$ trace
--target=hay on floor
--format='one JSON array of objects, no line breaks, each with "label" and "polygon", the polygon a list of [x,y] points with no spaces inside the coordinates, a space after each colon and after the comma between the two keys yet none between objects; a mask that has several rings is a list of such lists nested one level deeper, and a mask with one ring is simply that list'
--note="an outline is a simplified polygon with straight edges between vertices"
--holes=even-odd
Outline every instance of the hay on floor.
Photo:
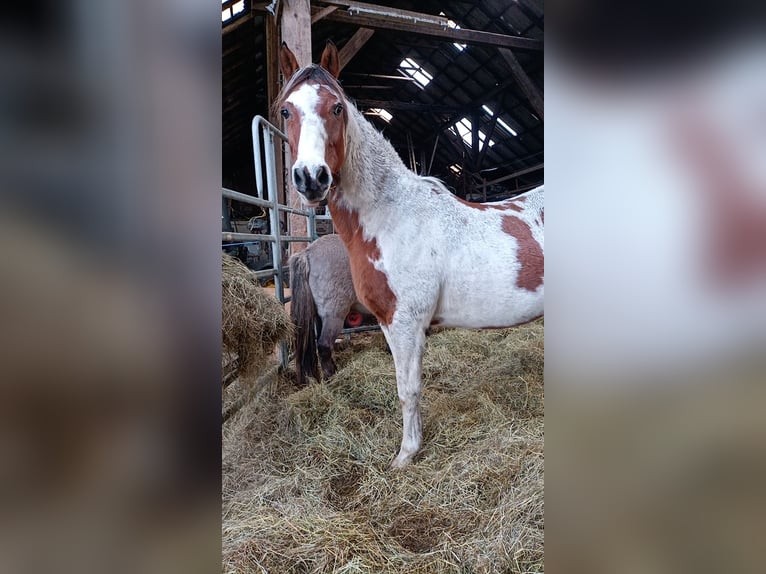
[{"label": "hay on floor", "polygon": [[269,358],[278,342],[291,338],[293,330],[291,320],[282,305],[273,297],[262,289],[250,270],[238,260],[224,253],[222,257],[222,340],[224,355],[232,358],[236,357],[238,374],[245,376],[256,375],[264,370],[269,364]]},{"label": "hay on floor", "polygon": [[223,572],[316,573],[344,572],[385,573],[512,573],[544,571],[543,440],[543,325],[541,321],[512,329],[476,332],[457,330],[442,331],[429,337],[423,365],[424,447],[411,466],[402,472],[387,468],[400,443],[401,421],[393,363],[380,333],[355,336],[350,347],[337,354],[338,372],[329,382],[297,389],[287,376],[276,379],[243,407],[223,428]]}]

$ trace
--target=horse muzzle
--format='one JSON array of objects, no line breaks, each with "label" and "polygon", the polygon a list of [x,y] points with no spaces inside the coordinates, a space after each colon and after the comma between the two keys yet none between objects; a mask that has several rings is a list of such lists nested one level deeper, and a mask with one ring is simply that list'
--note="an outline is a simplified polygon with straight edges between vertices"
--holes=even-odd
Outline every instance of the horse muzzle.
[{"label": "horse muzzle", "polygon": [[293,178],[293,182],[297,191],[302,195],[304,201],[307,205],[314,206],[318,205],[326,199],[329,190],[332,182],[332,177],[327,166],[321,165],[313,168],[306,166],[294,166],[292,172]]}]

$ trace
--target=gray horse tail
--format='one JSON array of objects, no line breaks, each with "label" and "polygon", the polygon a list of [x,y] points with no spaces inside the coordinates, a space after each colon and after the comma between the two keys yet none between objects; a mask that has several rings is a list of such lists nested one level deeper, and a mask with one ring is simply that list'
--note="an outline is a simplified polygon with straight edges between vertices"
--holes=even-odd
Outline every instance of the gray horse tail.
[{"label": "gray horse tail", "polygon": [[309,283],[310,264],[306,253],[302,252],[293,256],[290,261],[290,277],[292,294],[291,301],[291,318],[296,328],[295,347],[295,354],[297,378],[298,385],[306,385],[306,376],[312,376],[318,381],[320,380],[316,346],[316,324],[319,319],[316,307]]}]

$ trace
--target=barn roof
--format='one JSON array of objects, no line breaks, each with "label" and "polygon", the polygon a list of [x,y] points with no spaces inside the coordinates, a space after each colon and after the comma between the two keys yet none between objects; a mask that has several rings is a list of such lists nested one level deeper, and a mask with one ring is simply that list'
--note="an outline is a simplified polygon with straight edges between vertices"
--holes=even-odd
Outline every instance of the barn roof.
[{"label": "barn roof", "polygon": [[[464,44],[432,35],[422,35],[403,30],[377,28],[341,72],[340,79],[347,93],[394,145],[405,163],[444,180],[458,194],[476,199],[481,196],[481,182],[499,180],[487,187],[487,199],[502,197],[543,182],[543,118],[512,70],[515,60],[541,94],[543,83],[543,0],[403,1],[375,0],[376,5],[440,16],[449,20],[449,26],[533,40],[510,52],[489,43]],[[252,147],[249,122],[255,114],[268,116],[266,48],[267,18],[274,18],[262,6],[246,0],[225,0],[223,27],[223,184],[247,192],[252,189]],[[341,7],[312,26],[312,51],[316,62],[327,40],[332,40],[341,50],[359,29],[359,23],[349,16],[349,9]],[[472,124],[479,125],[479,149],[474,151]],[[314,12],[338,2],[311,1]]]}]

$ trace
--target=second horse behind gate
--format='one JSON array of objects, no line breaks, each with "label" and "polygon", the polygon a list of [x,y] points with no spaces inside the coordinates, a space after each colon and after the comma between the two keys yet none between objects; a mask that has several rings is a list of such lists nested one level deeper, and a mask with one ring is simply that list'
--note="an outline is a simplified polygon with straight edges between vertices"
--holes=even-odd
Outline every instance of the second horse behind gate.
[{"label": "second horse behind gate", "polygon": [[348,253],[339,235],[331,234],[321,237],[301,252],[290,258],[291,318],[296,327],[295,350],[295,359],[298,384],[303,385],[309,376],[320,381],[317,351],[321,364],[322,374],[326,380],[335,373],[336,367],[332,355],[333,345],[344,326],[344,321],[351,310],[364,314],[371,314],[358,300],[353,285]]}]

